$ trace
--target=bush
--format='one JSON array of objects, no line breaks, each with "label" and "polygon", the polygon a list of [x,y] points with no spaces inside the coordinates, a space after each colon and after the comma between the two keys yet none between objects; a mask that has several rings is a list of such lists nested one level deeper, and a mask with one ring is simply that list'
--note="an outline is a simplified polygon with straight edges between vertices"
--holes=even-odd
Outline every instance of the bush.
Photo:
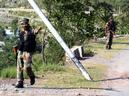
[{"label": "bush", "polygon": [[50,38],[49,41],[49,47],[46,48],[45,51],[46,62],[49,63],[53,64],[57,64],[61,61],[62,61],[64,54],[64,50],[63,49],[57,42],[54,38]]},{"label": "bush", "polygon": [[[64,70],[64,66],[63,65],[58,63],[59,64],[55,63],[46,63],[46,64],[42,62],[41,55],[39,54],[34,54],[33,59],[33,65],[32,65],[34,70],[37,71],[42,71],[40,70],[45,71],[63,71]],[[56,57],[56,56],[55,55],[55,57]]]},{"label": "bush", "polygon": [[42,62],[41,54],[34,54],[32,60],[33,58],[32,62],[33,60],[33,64],[32,65],[34,70],[37,71],[41,70],[41,66],[43,65],[43,60]]},{"label": "bush", "polygon": [[84,56],[88,57],[86,56],[94,56],[95,53],[91,50],[90,49],[86,49],[84,55]]},{"label": "bush", "polygon": [[[79,45],[83,45],[84,41],[91,38],[93,35],[94,31],[94,25],[93,20],[94,22],[94,17],[92,13],[90,14],[85,14],[85,11],[89,9],[89,7],[87,7],[91,5],[92,4],[88,1],[90,0],[84,0],[78,1],[80,0],[75,1],[71,0],[58,0],[54,1],[48,0],[38,0],[40,1],[36,1],[42,6],[44,6],[48,13],[48,16],[50,20],[53,24],[53,25],[58,31],[61,36],[68,46],[71,47],[78,44]],[[63,61],[64,52],[60,45],[57,42],[54,38],[50,36],[50,38],[48,41],[48,46],[45,51],[46,58],[48,63],[55,64],[57,64],[61,62],[59,61]]]},{"label": "bush", "polygon": [[15,40],[11,39],[9,40],[5,40],[5,44],[4,49],[3,47],[4,52],[0,54],[0,69],[5,68],[7,68],[8,65],[8,67],[11,66],[16,65],[16,62],[15,55],[12,50],[13,46],[14,44],[15,46],[14,41]]}]

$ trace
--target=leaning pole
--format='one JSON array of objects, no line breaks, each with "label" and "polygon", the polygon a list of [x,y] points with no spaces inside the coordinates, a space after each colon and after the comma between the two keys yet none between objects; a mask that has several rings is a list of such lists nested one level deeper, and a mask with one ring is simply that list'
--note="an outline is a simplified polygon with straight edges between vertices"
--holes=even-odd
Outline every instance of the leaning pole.
[{"label": "leaning pole", "polygon": [[46,17],[42,11],[40,9],[34,0],[28,0],[28,1],[33,8],[34,10],[37,14],[38,16],[39,14],[39,16],[48,28],[49,30],[53,35],[58,42],[66,52],[71,59],[79,70],[80,70],[83,76],[88,80],[92,80],[92,79],[85,68],[84,67],[79,60],[75,57],[74,53],[72,53],[72,52],[68,47],[64,41],[60,36],[56,30],[50,22]]}]

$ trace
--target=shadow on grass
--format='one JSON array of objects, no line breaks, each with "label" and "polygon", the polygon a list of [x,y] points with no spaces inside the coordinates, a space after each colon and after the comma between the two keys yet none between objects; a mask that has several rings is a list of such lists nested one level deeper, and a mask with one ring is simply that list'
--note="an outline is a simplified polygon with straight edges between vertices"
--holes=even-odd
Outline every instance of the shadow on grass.
[{"label": "shadow on grass", "polygon": [[[105,48],[105,44],[107,43],[103,42],[98,42],[99,44],[103,44],[103,46],[96,46],[93,48],[99,48],[104,49]],[[125,45],[129,45],[129,42],[113,42],[113,45],[118,44]],[[120,50],[122,49],[117,49]]]},{"label": "shadow on grass", "polygon": [[69,88],[61,87],[26,87],[23,89],[28,89],[26,90],[31,89],[35,89],[42,90],[40,89],[47,90],[68,90],[79,89],[92,90],[103,90],[110,91],[121,92],[112,88],[99,88],[95,87],[97,88],[93,87],[67,87]]},{"label": "shadow on grass", "polygon": [[129,79],[129,77],[117,77],[115,78],[111,78],[100,80],[95,80],[92,82],[98,82],[105,81],[109,81],[120,80]]},{"label": "shadow on grass", "polygon": [[[83,58],[78,58],[78,60],[86,60],[91,58],[89,57],[81,57]],[[93,57],[93,56],[92,55],[92,57]]]},{"label": "shadow on grass", "polygon": [[113,44],[124,44],[129,45],[129,42],[113,42]]},{"label": "shadow on grass", "polygon": [[113,48],[115,49],[110,49],[113,50],[129,50],[129,49],[125,49]]},{"label": "shadow on grass", "polygon": [[84,54],[83,57],[77,57],[78,60],[85,60],[89,59],[95,55],[95,53],[93,54]]}]

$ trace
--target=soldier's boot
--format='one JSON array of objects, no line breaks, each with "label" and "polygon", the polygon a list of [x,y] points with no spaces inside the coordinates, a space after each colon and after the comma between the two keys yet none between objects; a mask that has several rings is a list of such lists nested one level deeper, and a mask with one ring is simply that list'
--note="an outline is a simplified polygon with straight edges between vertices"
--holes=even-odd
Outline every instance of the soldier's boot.
[{"label": "soldier's boot", "polygon": [[34,72],[33,72],[31,67],[28,67],[26,71],[28,76],[29,76],[30,80],[30,85],[36,84],[35,83],[35,77]]},{"label": "soldier's boot", "polygon": [[35,76],[30,76],[30,85],[36,84],[35,83]]},{"label": "soldier's boot", "polygon": [[110,46],[109,49],[112,49]]},{"label": "soldier's boot", "polygon": [[23,81],[18,81],[18,82],[15,86],[15,88],[24,88],[23,83]]},{"label": "soldier's boot", "polygon": [[106,45],[106,49],[109,49],[109,47],[110,46]]},{"label": "soldier's boot", "polygon": [[111,44],[109,44],[109,49],[112,49]]}]

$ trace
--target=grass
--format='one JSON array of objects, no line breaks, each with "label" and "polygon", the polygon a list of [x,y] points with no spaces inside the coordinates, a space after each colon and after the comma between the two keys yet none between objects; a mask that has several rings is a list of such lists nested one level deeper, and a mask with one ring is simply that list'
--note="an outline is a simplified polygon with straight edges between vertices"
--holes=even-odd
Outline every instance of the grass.
[{"label": "grass", "polygon": [[64,69],[65,71],[64,66],[56,64],[49,64],[45,65],[45,63],[42,67],[42,69],[44,72],[49,71],[54,71],[52,72],[60,71],[64,71]]},{"label": "grass", "polygon": [[71,67],[64,67],[65,69],[64,71],[56,72],[49,71],[45,72],[41,71],[43,72],[40,71],[40,75],[41,73],[43,74],[42,79],[41,79],[37,82],[37,86],[39,86],[51,88],[87,88],[91,87],[89,88],[94,88],[100,85],[100,84],[101,83],[96,81],[102,79],[102,78],[104,74],[104,72],[106,68],[106,66],[101,64],[97,65],[93,65],[91,66],[90,64],[86,64],[85,67],[88,68],[88,71],[92,77],[93,77],[96,82],[92,81],[89,81],[84,78],[75,66]]},{"label": "grass", "polygon": [[[0,72],[0,76],[2,79],[9,78],[16,78],[17,74],[16,69],[17,71],[16,67],[6,67],[8,68],[1,69]],[[26,73],[25,75],[24,73],[24,77],[27,78],[28,78]]]},{"label": "grass", "polygon": [[16,67],[7,67],[9,68],[5,68],[0,71],[0,74],[1,78],[16,78]]},{"label": "grass", "polygon": [[96,55],[97,54],[101,57],[105,59],[110,60],[120,51],[128,47],[129,47],[128,45],[129,45],[128,41],[129,43],[129,37],[123,37],[119,38],[115,38],[113,42],[112,49],[113,50],[106,50],[105,47],[105,41],[103,41],[95,43],[92,42],[91,44],[90,42],[87,48],[93,51],[93,53],[94,51]]},{"label": "grass", "polygon": [[16,11],[18,12],[11,11],[10,14],[16,14],[18,16],[29,17],[33,17],[31,16],[36,17],[38,16],[33,12],[27,13],[29,12],[26,12],[22,11],[24,12],[19,11],[21,12]]}]

